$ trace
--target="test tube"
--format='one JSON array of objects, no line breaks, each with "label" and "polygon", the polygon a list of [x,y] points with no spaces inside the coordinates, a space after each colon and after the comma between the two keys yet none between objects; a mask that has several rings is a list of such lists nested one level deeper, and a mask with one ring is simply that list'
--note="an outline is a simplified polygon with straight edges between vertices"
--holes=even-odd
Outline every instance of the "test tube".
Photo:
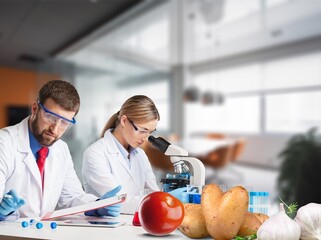
[{"label": "test tube", "polygon": [[264,203],[266,206],[264,210],[264,214],[267,214],[268,216],[269,212],[269,192],[264,192]]},{"label": "test tube", "polygon": [[254,212],[268,214],[269,210],[269,193],[267,192],[249,192],[249,212]]},{"label": "test tube", "polygon": [[249,199],[250,197],[249,202],[249,212],[254,212],[254,207],[253,209],[254,203],[254,198],[255,192],[249,192]]},{"label": "test tube", "polygon": [[135,226],[141,226],[139,218],[139,207],[141,202],[144,198],[146,196],[151,192],[150,189],[146,189],[139,191],[139,199],[137,203],[137,204],[133,218],[132,223]]}]

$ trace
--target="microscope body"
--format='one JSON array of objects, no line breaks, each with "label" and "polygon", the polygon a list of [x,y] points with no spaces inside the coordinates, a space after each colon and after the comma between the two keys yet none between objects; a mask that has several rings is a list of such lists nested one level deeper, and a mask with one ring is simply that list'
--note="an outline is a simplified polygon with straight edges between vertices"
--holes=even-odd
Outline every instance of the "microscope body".
[{"label": "microscope body", "polygon": [[193,157],[183,156],[170,156],[170,159],[174,166],[174,170],[175,168],[175,164],[180,164],[180,161],[188,162],[191,166],[192,170],[187,171],[191,173],[190,178],[190,184],[188,185],[201,186],[205,185],[205,168],[202,162],[198,159]]},{"label": "microscope body", "polygon": [[151,135],[148,140],[152,143],[152,145],[162,152],[166,155],[170,157],[170,161],[173,163],[174,169],[175,174],[166,174],[166,178],[161,180],[163,183],[163,190],[168,191],[187,186],[188,190],[192,190],[196,193],[200,194],[203,186],[205,185],[205,168],[202,162],[198,159],[193,157],[189,157],[187,151],[179,146],[173,145],[164,139],[160,137],[156,138]]}]

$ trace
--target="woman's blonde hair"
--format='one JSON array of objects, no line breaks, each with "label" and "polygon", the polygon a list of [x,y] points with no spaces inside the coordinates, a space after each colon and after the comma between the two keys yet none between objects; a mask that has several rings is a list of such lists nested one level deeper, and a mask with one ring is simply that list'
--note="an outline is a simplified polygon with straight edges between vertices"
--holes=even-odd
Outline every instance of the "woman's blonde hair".
[{"label": "woman's blonde hair", "polygon": [[120,118],[122,115],[126,115],[129,119],[135,122],[146,122],[154,120],[160,120],[160,116],[158,111],[153,101],[148,97],[144,95],[135,95],[126,100],[121,107],[121,109],[116,113],[111,116],[104,128],[102,132],[100,137],[103,137],[105,133],[108,129],[115,128],[116,128],[119,123]]}]

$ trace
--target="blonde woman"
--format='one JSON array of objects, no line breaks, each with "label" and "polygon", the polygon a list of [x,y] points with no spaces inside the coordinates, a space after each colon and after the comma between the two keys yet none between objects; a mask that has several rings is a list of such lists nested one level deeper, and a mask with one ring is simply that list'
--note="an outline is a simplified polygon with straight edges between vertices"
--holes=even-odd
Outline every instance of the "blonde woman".
[{"label": "blonde woman", "polygon": [[131,214],[135,212],[140,192],[145,189],[152,191],[160,191],[156,183],[156,179],[149,161],[144,151],[140,147],[156,129],[160,116],[158,111],[153,101],[145,95],[136,95],[126,100],[118,112],[111,116],[103,130],[100,139],[87,148],[84,153],[82,173],[84,180],[84,187],[86,192],[101,196],[107,191],[111,190],[120,185],[122,185],[121,193],[127,193],[127,198],[126,202],[122,204],[121,213],[127,213]]}]

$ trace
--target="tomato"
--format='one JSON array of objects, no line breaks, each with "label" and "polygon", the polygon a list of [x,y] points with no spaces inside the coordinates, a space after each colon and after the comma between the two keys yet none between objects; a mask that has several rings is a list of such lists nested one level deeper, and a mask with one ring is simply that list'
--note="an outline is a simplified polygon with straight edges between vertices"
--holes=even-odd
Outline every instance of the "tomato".
[{"label": "tomato", "polygon": [[139,217],[141,225],[147,232],[153,235],[160,236],[166,235],[172,232],[179,227],[183,220],[184,216],[184,208],[183,203],[168,193],[159,191],[148,194],[142,201],[139,208]]}]

